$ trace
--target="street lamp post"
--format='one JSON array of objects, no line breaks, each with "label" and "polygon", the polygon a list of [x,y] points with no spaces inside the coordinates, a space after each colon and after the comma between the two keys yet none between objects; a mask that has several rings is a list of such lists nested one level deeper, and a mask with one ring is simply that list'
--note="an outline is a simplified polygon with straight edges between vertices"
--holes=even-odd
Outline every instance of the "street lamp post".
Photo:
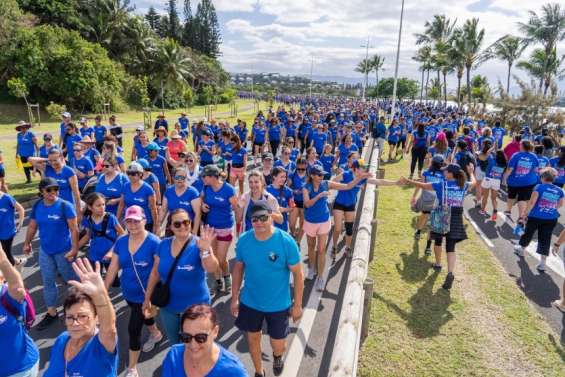
[{"label": "street lamp post", "polygon": [[312,95],[312,88],[313,72],[314,56],[312,53],[311,58],[310,76],[309,91],[309,96],[311,99]]},{"label": "street lamp post", "polygon": [[396,99],[397,85],[398,75],[399,57],[400,51],[401,37],[403,22],[404,0],[402,0],[401,8],[400,23],[398,37],[397,51],[396,55],[395,70],[393,88],[393,96],[391,110],[391,122],[394,117],[396,104]]},{"label": "street lamp post", "polygon": [[362,91],[362,100],[365,101],[366,90],[368,85],[368,64],[369,64],[368,60],[370,40],[370,36],[368,36],[366,45],[360,47],[365,47],[366,49],[366,54],[364,64],[365,62],[365,74]]}]

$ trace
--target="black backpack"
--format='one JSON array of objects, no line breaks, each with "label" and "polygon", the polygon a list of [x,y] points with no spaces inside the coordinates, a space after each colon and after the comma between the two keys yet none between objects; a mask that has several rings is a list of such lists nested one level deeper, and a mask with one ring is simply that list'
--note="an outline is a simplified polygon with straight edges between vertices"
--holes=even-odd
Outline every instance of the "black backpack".
[{"label": "black backpack", "polygon": [[104,215],[101,225],[101,229],[100,230],[96,230],[93,225],[95,225],[90,216],[88,218],[89,228],[91,235],[92,238],[97,237],[103,237],[111,241],[111,242],[115,242],[116,239],[106,234],[108,226],[110,215],[107,211]]}]

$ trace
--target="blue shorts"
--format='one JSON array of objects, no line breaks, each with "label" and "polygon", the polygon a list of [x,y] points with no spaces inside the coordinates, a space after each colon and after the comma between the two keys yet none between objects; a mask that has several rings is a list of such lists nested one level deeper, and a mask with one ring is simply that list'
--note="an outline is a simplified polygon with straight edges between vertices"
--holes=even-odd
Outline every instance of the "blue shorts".
[{"label": "blue shorts", "polygon": [[262,312],[249,307],[241,303],[240,304],[238,316],[235,322],[236,327],[242,331],[247,332],[260,332],[263,327],[263,322],[265,321],[267,325],[267,334],[273,339],[285,339],[289,333],[289,309],[277,312]]}]

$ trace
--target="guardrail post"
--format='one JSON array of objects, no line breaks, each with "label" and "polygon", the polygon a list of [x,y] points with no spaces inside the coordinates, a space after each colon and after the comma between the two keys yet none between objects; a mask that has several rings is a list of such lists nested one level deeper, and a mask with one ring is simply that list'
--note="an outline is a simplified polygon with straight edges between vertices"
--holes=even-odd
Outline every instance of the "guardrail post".
[{"label": "guardrail post", "polygon": [[363,284],[364,295],[363,312],[362,320],[361,339],[362,344],[367,337],[369,330],[370,315],[371,309],[371,302],[373,293],[374,283],[373,279],[368,277],[365,280]]}]

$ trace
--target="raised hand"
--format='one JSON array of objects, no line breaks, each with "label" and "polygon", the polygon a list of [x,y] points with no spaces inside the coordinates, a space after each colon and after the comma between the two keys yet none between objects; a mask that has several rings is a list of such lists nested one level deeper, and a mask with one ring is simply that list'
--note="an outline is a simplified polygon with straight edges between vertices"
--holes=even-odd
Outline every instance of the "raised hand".
[{"label": "raised hand", "polygon": [[215,233],[214,228],[213,228],[208,225],[202,225],[200,228],[200,236],[197,242],[197,245],[200,250],[211,250],[211,246],[212,242],[216,236]]},{"label": "raised hand", "polygon": [[94,270],[89,261],[85,258],[78,258],[71,266],[79,278],[80,282],[73,280],[69,281],[68,283],[80,291],[94,298],[104,296],[107,294],[103,279],[102,278],[100,272],[100,263],[96,261],[96,266]]}]

